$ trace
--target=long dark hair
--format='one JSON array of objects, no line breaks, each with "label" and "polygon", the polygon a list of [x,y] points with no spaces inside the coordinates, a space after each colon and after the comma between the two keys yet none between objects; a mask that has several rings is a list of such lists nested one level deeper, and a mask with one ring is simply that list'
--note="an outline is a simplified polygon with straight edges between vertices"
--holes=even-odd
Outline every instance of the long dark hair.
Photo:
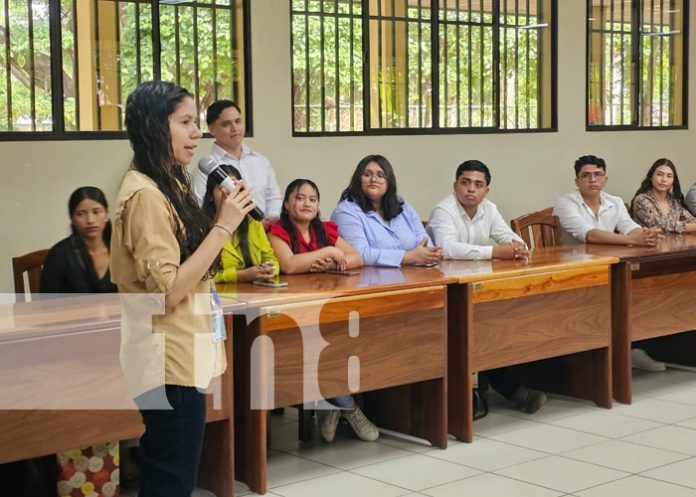
[{"label": "long dark hair", "polygon": [[[253,265],[252,259],[249,251],[248,236],[249,225],[248,216],[245,216],[243,220],[235,231],[238,236],[240,249],[241,249],[245,267],[249,267]],[[217,184],[210,174],[207,181],[205,194],[202,207],[212,219],[216,214],[216,207],[214,195],[214,189]],[[236,167],[226,164],[220,164],[218,167],[237,180],[243,179]]]},{"label": "long dark hair", "polygon": [[[80,265],[85,272],[90,285],[93,291],[100,291],[102,285],[96,272],[92,258],[89,253],[86,245],[84,241],[77,231],[74,225],[71,222],[71,227],[72,235],[70,239],[70,243],[73,250]],[[70,196],[68,202],[68,211],[71,218],[78,206],[82,201],[87,199],[92,200],[98,203],[108,210],[108,203],[102,190],[96,187],[90,186],[85,186],[77,189]],[[102,233],[102,238],[108,250],[110,250],[110,244],[112,229],[111,221],[108,218]]]},{"label": "long dark hair", "polygon": [[[280,220],[281,225],[290,235],[292,253],[297,254],[299,251],[299,243],[297,237],[297,230],[285,206],[289,199],[290,195],[303,186],[308,185],[313,188],[316,193],[318,201],[321,197],[317,186],[312,180],[299,178],[292,181],[286,188],[283,201],[283,206],[281,211]],[[317,242],[320,248],[331,245],[321,220],[319,210],[316,216],[310,221],[310,228],[314,231]]]},{"label": "long dark hair", "polygon": [[371,162],[376,162],[385,173],[387,184],[387,189],[380,202],[380,206],[384,219],[388,221],[398,216],[403,211],[403,200],[398,197],[397,190],[396,180],[392,165],[384,156],[375,154],[364,157],[358,164],[351,178],[349,185],[341,194],[340,200],[348,200],[357,204],[366,213],[374,209],[370,200],[362,191],[362,176],[367,166]]},{"label": "long dark hair", "polygon": [[[192,192],[190,177],[184,164],[177,164],[172,148],[169,117],[183,100],[192,96],[188,91],[170,82],[151,81],[140,84],[129,96],[126,103],[125,122],[133,153],[132,167],[152,179],[162,193],[171,204],[180,221],[176,224],[174,233],[179,245],[181,262],[185,261],[197,249],[212,227],[214,218],[200,208]],[[219,255],[210,270],[213,272],[220,268]]]},{"label": "long dark hair", "polygon": [[678,201],[681,206],[686,209],[686,205],[683,193],[682,192],[676,168],[671,160],[664,158],[660,158],[652,164],[640,186],[636,192],[631,202],[630,211],[633,215],[633,211],[635,199],[637,195],[649,192],[653,189],[652,182],[652,178],[657,168],[661,166],[667,166],[672,170],[674,179],[672,189],[670,196]]}]

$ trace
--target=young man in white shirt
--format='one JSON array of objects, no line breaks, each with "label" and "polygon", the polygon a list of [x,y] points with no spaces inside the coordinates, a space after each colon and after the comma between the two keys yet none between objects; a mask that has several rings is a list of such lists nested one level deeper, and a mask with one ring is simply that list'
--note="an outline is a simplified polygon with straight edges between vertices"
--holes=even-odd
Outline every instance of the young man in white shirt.
[{"label": "young man in white shirt", "polygon": [[575,184],[579,189],[559,198],[554,209],[554,214],[559,217],[562,228],[561,243],[566,244],[590,243],[605,244],[648,246],[655,246],[661,235],[659,228],[643,228],[632,220],[621,198],[607,194],[603,190],[608,180],[605,160],[589,154],[579,158],[575,163]]},{"label": "young man in white shirt", "polygon": [[[622,199],[608,194],[603,191],[607,183],[606,164],[604,160],[591,154],[577,159],[574,165],[577,191],[567,194],[557,200],[553,213],[559,217],[562,228],[561,243],[568,244],[589,243],[622,245],[655,246],[662,235],[660,228],[643,228],[632,220]],[[638,342],[633,342],[632,367],[647,371],[665,371],[665,364],[649,357]]]},{"label": "young man in white shirt", "polygon": [[[505,222],[494,204],[485,198],[490,189],[491,176],[488,167],[478,160],[469,160],[459,165],[456,171],[453,192],[438,203],[432,211],[428,225],[428,230],[435,244],[443,249],[446,259],[525,259],[528,255],[528,250],[522,239],[511,230]],[[547,398],[545,394],[522,385],[513,368],[500,368],[480,374],[479,381],[487,381],[500,393],[523,411],[530,413],[536,412],[545,402]],[[491,239],[498,245],[490,246]]]},{"label": "young man in white shirt", "polygon": [[[254,202],[265,214],[264,225],[269,224],[279,218],[283,198],[276,180],[274,170],[266,157],[252,150],[243,143],[245,128],[239,107],[233,102],[229,100],[219,100],[209,106],[206,112],[206,120],[209,130],[215,138],[211,155],[201,158],[199,164],[213,158],[217,164],[228,164],[234,166],[240,173],[245,183],[252,191]],[[197,168],[193,175],[193,187],[195,195],[201,205],[206,191],[207,176]]]}]

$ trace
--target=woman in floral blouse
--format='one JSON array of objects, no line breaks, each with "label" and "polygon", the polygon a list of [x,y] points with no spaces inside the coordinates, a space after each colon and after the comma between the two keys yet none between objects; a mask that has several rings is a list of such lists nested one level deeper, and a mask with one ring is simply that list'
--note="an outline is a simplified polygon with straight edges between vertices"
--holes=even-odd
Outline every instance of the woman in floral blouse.
[{"label": "woman in floral blouse", "polygon": [[646,227],[659,227],[666,233],[675,233],[696,232],[696,219],[686,208],[677,173],[675,166],[670,160],[663,158],[657,160],[651,167],[631,203],[631,214],[635,221]]}]

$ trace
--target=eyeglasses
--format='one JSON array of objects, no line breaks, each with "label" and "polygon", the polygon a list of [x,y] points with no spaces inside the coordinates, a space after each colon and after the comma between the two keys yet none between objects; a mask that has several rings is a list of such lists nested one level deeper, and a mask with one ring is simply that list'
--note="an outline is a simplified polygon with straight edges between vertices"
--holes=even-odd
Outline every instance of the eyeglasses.
[{"label": "eyeglasses", "polygon": [[383,183],[387,181],[387,177],[383,173],[377,172],[379,173],[374,173],[367,171],[365,171],[362,175],[362,180],[368,182],[373,181],[373,180],[378,183]]},{"label": "eyeglasses", "polygon": [[585,172],[578,174],[578,178],[582,180],[589,180],[590,178],[594,178],[598,180],[604,178],[607,174],[603,171],[597,171],[593,172]]}]

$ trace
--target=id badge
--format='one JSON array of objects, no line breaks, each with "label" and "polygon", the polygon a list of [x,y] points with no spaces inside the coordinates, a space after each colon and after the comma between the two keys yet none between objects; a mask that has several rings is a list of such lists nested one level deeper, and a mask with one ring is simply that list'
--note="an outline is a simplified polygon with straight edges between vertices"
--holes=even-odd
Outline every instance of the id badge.
[{"label": "id badge", "polygon": [[212,338],[214,343],[222,342],[227,338],[221,301],[219,294],[215,290],[211,294],[211,309],[212,331]]}]

